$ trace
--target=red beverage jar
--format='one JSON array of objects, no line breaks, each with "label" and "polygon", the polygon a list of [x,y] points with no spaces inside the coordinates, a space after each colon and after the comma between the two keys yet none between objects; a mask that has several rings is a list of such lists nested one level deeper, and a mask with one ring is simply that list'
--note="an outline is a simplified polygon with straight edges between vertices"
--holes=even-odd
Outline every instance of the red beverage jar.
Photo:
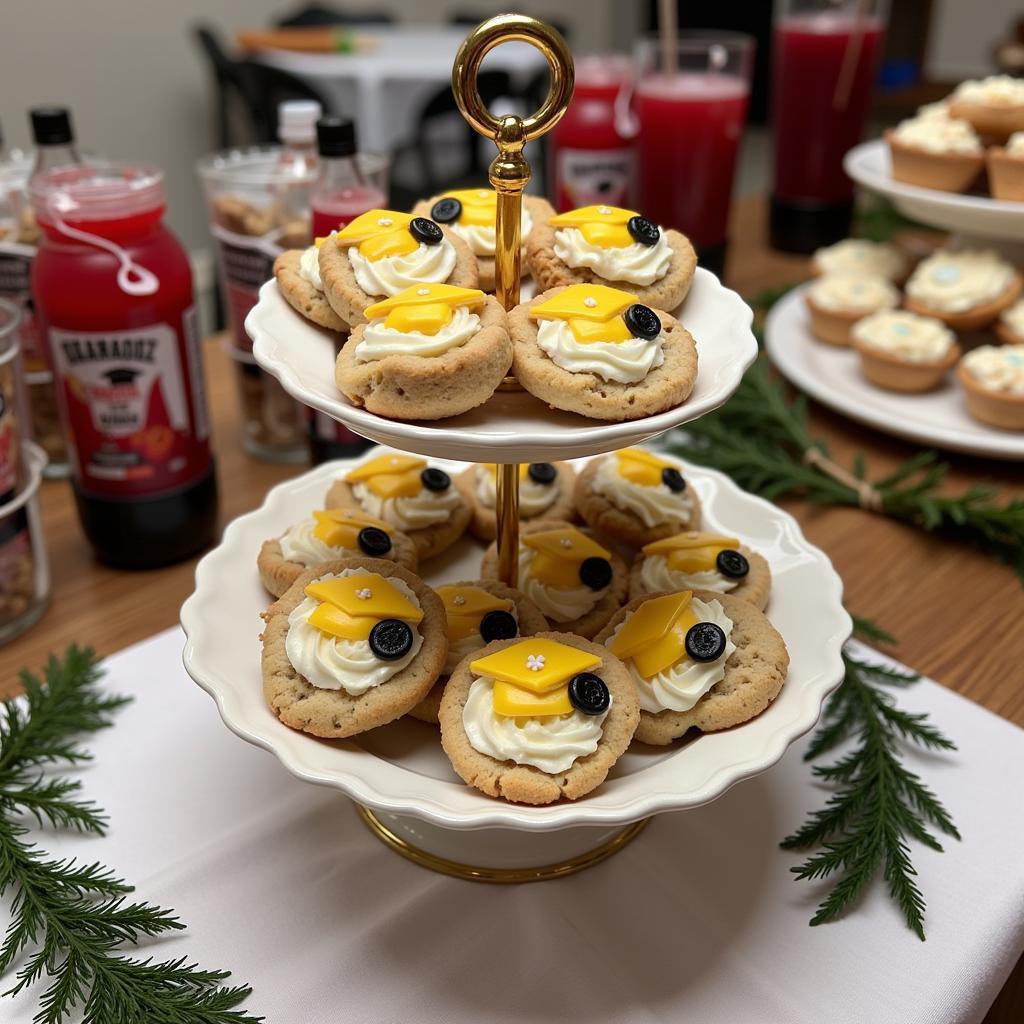
[{"label": "red beverage jar", "polygon": [[148,568],[181,560],[211,543],[216,525],[217,495],[190,267],[184,249],[162,223],[166,203],[162,171],[143,163],[55,168],[33,178],[29,188],[43,235],[32,271],[32,285],[48,359],[54,372],[63,427],[71,450],[71,480],[83,529],[101,561],[123,568]]},{"label": "red beverage jar", "polygon": [[556,208],[561,211],[599,203],[628,208],[633,196],[634,157],[631,141],[618,132],[615,116],[615,102],[620,92],[630,79],[631,70],[629,58],[609,55],[585,57],[576,63],[574,94],[564,116],[550,134],[550,174]]}]

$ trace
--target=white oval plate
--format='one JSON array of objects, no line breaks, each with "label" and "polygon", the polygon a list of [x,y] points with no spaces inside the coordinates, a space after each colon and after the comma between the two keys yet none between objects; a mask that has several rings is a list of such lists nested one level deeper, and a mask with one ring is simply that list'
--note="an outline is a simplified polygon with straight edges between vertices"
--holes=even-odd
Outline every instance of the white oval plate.
[{"label": "white oval plate", "polygon": [[844,416],[886,433],[926,445],[998,459],[1024,459],[1024,434],[989,428],[968,415],[961,390],[951,373],[942,388],[925,394],[902,394],[877,388],[862,376],[856,351],[819,342],[809,332],[809,317],[803,297],[807,285],[792,290],[772,307],[765,325],[765,347],[772,362],[796,387]]},{"label": "white oval plate", "polygon": [[884,140],[876,140],[856,146],[845,155],[844,167],[849,176],[863,186],[890,199],[901,213],[924,224],[969,235],[996,238],[1019,243],[1024,237],[1024,203],[998,200],[985,196],[956,194],[902,183],[892,180],[889,148]]},{"label": "white oval plate", "polygon": [[[795,520],[777,507],[744,492],[718,472],[686,467],[687,480],[700,496],[707,528],[737,534],[770,561],[775,582],[768,614],[787,642],[792,660],[789,676],[778,698],[761,716],[740,727],[667,748],[639,747],[622,757],[603,786],[581,800],[544,807],[519,806],[492,799],[461,782],[442,753],[436,728],[407,718],[346,741],[323,741],[285,727],[270,711],[263,698],[260,668],[260,614],[270,602],[257,577],[255,562],[259,546],[320,506],[330,481],[360,460],[325,464],[270,491],[262,507],[229,523],[220,545],[199,562],[195,590],[182,607],[181,620],[187,637],[183,663],[194,680],[215,698],[223,721],[239,736],[274,753],[288,770],[305,781],[336,787],[355,800],[375,809],[414,816],[451,829],[499,827],[543,832],[579,825],[622,825],[659,812],[696,806],[714,799],[739,780],[760,773],[779,760],[791,742],[815,724],[825,695],[842,679],[841,648],[852,626],[841,602],[841,582],[826,556],[804,539]],[[422,575],[431,584],[477,577],[483,545],[468,539],[426,565]],[[452,474],[464,468],[456,463],[437,461]]]},{"label": "white oval plate", "polygon": [[552,409],[526,392],[498,392],[482,406],[462,415],[439,421],[394,421],[351,405],[334,384],[335,334],[308,322],[286,303],[273,279],[262,286],[258,303],[245,319],[256,361],[298,400],[342,422],[360,435],[408,452],[469,461],[552,461],[580,457],[638,444],[722,405],[733,392],[756,356],[757,346],[751,330],[752,311],[736,293],[724,287],[712,273],[698,268],[688,299],[675,313],[695,338],[699,357],[698,378],[693,393],[683,406],[638,420],[610,423]]}]

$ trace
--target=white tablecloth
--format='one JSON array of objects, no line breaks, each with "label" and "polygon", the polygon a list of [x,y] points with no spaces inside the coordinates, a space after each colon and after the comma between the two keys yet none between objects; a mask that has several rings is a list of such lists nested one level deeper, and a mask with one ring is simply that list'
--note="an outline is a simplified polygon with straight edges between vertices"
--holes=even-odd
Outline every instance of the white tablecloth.
[{"label": "white tablecloth", "polygon": [[[108,659],[110,688],[138,696],[113,727],[90,741],[97,760],[81,772],[86,794],[109,811],[113,828],[106,839],[44,836],[49,851],[107,863],[136,883],[139,897],[175,908],[190,927],[183,935],[147,944],[144,956],[188,957],[207,967],[226,967],[255,987],[248,1006],[274,1024],[573,1022],[743,1024],[966,1024],[981,1020],[1024,946],[1024,800],[1024,736],[1020,730],[934,683],[924,681],[899,696],[908,710],[927,711],[961,746],[955,755],[913,757],[913,764],[948,805],[965,838],[942,854],[914,849],[928,905],[927,943],[912,936],[879,887],[844,922],[812,929],[806,925],[821,892],[788,874],[798,858],[776,846],[824,796],[801,761],[802,741],[773,769],[703,808],[658,818],[622,854],[571,879],[517,887],[486,886],[438,876],[403,860],[371,837],[339,792],[299,783],[266,754],[237,739],[221,724],[213,704],[180,668],[181,635],[173,629]],[[35,1009],[33,998],[0,1001],[0,1020],[28,1023]]]},{"label": "white tablecloth", "polygon": [[[345,54],[314,54],[277,50],[262,51],[254,55],[255,59],[309,80],[342,114],[356,119],[361,148],[384,153],[411,139],[422,104],[439,89],[450,84],[453,60],[469,30],[464,27],[428,26],[397,26],[363,31],[376,44],[367,53]],[[545,65],[545,59],[534,47],[524,43],[508,43],[497,48],[486,58],[485,69],[509,71],[520,83]]]}]

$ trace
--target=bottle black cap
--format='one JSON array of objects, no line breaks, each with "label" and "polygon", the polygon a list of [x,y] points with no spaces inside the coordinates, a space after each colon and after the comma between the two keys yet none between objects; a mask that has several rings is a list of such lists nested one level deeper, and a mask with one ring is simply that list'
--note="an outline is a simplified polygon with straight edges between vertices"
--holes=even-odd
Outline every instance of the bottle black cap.
[{"label": "bottle black cap", "polygon": [[38,107],[31,109],[29,113],[34,141],[38,145],[55,145],[70,144],[73,140],[73,135],[70,111],[65,107]]},{"label": "bottle black cap", "polygon": [[353,156],[357,151],[355,123],[349,119],[330,116],[321,118],[317,122],[317,135],[319,155],[323,157],[340,157]]}]

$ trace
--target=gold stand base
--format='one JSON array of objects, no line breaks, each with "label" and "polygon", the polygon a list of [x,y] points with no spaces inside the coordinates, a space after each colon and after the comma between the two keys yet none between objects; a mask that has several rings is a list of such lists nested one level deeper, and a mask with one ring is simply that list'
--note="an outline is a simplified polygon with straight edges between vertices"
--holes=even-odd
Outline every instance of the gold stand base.
[{"label": "gold stand base", "polygon": [[446,875],[466,880],[502,884],[517,884],[542,881],[569,876],[601,862],[623,849],[646,827],[650,819],[643,819],[628,826],[593,849],[561,862],[534,867],[510,868],[482,867],[456,862],[425,851],[398,835],[382,822],[373,811],[357,802],[356,810],[371,832],[388,847],[407,859],[421,866]]}]

